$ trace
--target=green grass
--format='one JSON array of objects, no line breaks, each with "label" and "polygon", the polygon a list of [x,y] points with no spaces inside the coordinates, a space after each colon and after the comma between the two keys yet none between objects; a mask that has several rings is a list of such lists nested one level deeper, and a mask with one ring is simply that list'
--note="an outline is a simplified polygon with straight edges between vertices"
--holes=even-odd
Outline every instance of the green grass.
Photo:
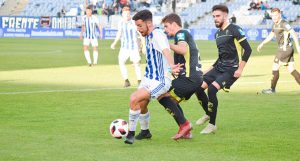
[{"label": "green grass", "polygon": [[[193,161],[197,160],[214,161],[300,161],[300,124],[298,120],[300,113],[299,86],[285,68],[282,69],[276,95],[268,95],[256,94],[262,89],[270,86],[271,70],[273,56],[276,51],[276,44],[272,43],[265,46],[259,55],[256,51],[257,42],[251,42],[253,53],[244,71],[243,75],[232,88],[230,93],[218,92],[219,106],[217,121],[218,129],[216,135],[199,135],[202,127],[194,126],[193,139],[175,142],[171,138],[177,131],[176,124],[166,111],[155,101],[151,102],[149,106],[151,113],[151,131],[154,139],[143,141],[136,141],[134,145],[125,145],[122,140],[114,139],[110,136],[108,128],[111,121],[118,118],[128,119],[129,96],[136,88],[122,89],[122,82],[117,62],[118,49],[113,51],[109,49],[111,41],[100,41],[100,65],[91,68],[87,67],[82,51],[81,41],[74,39],[0,39],[0,160],[42,161],[117,161],[132,161],[136,160],[151,161]],[[215,60],[217,53],[214,41],[197,41],[205,69]],[[194,123],[204,112],[198,104],[194,96],[190,101],[182,103],[186,117]],[[133,66],[127,64],[132,82],[136,86]],[[296,68],[300,71],[300,55],[295,55]]]}]

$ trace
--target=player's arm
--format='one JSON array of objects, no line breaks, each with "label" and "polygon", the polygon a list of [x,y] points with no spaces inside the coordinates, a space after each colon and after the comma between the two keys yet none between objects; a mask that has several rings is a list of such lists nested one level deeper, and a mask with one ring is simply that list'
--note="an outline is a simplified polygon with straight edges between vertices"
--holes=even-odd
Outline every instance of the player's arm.
[{"label": "player's arm", "polygon": [[299,42],[297,34],[294,29],[291,29],[289,33],[290,33],[293,38],[295,45],[295,46],[297,50],[298,54],[300,54],[300,49]]},{"label": "player's arm", "polygon": [[239,78],[241,75],[245,66],[246,66],[246,64],[252,52],[252,50],[247,40],[245,38],[244,40],[240,42],[240,44],[244,50],[244,52],[241,59],[242,59],[242,60],[239,65],[238,69],[235,71],[234,76],[234,77]]},{"label": "player's arm", "polygon": [[82,40],[83,34],[85,31],[84,19],[82,19],[82,23],[80,36],[80,40]]},{"label": "player's arm", "polygon": [[166,59],[168,63],[171,68],[172,72],[171,70],[172,74],[177,75],[178,75],[179,71],[180,73],[180,69],[181,69],[183,64],[176,64],[175,66],[174,61],[174,60],[172,56],[169,48],[166,48],[162,50],[162,52]]},{"label": "player's arm", "polygon": [[260,51],[264,44],[265,44],[272,40],[275,35],[273,31],[272,31],[263,42],[258,45],[257,50],[259,53]]},{"label": "player's arm", "polygon": [[185,55],[187,53],[188,49],[188,44],[184,41],[179,41],[177,45],[173,44],[170,44],[171,51],[172,49],[174,52],[178,54]]},{"label": "player's arm", "polygon": [[99,30],[99,36],[101,40],[103,36],[102,33],[103,29],[101,24],[99,23],[97,23],[97,26]]},{"label": "player's arm", "polygon": [[121,23],[119,23],[118,28],[118,30],[115,38],[113,43],[111,45],[111,49],[115,49],[115,47],[117,43],[121,38],[122,34],[122,30]]}]

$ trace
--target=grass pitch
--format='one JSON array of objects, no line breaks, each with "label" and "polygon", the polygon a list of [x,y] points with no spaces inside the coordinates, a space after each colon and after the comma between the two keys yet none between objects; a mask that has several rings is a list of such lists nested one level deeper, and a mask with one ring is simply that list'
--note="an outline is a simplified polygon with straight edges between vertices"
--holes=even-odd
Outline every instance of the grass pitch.
[{"label": "grass pitch", "polygon": [[[300,160],[300,124],[298,120],[300,113],[300,87],[286,69],[282,68],[276,95],[266,95],[258,94],[262,89],[270,87],[271,67],[276,47],[275,43],[267,44],[260,55],[256,52],[257,42],[252,42],[253,53],[243,73],[243,77],[238,80],[229,94],[222,91],[218,92],[219,106],[217,120],[218,132],[214,135],[203,135],[199,133],[204,127],[194,126],[193,139],[175,142],[171,138],[177,131],[176,124],[166,111],[155,101],[150,103],[151,121],[150,125],[153,136],[152,140],[137,141],[132,145],[125,145],[122,140],[112,138],[109,133],[109,125],[112,120],[119,118],[128,119],[129,96],[135,89],[136,82],[133,67],[128,64],[131,81],[134,87],[126,89],[121,88],[123,84],[117,63],[118,50],[108,49],[112,41],[106,40],[99,41],[99,65],[92,67],[87,67],[82,51],[81,41],[73,39],[0,39],[0,156],[0,160],[44,161],[85,161],[89,160],[110,161],[132,161],[136,160],[151,161],[193,161],[198,160],[221,161],[264,161],[268,160],[289,161]],[[200,51],[204,70],[215,61],[217,54],[215,43],[211,41],[197,41]],[[198,104],[194,96],[189,101],[182,104],[186,117],[194,123],[197,119],[203,115],[203,110]],[[300,56],[295,54],[295,67],[300,71]]]}]

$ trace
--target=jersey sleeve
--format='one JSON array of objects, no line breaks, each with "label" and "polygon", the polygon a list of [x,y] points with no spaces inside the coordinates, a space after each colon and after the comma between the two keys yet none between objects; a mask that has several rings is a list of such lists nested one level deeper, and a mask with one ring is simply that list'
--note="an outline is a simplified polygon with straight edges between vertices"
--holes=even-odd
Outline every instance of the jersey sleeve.
[{"label": "jersey sleeve", "polygon": [[158,50],[163,51],[165,49],[170,49],[170,47],[169,42],[167,37],[163,32],[157,31],[154,36],[154,39],[156,46],[157,44]]},{"label": "jersey sleeve", "polygon": [[187,40],[186,34],[184,32],[180,32],[176,34],[176,38],[175,38],[177,42],[184,41],[186,42]]},{"label": "jersey sleeve", "polygon": [[282,25],[284,26],[282,26],[284,30],[285,31],[289,32],[292,28],[290,24],[286,22],[283,22]]},{"label": "jersey sleeve", "polygon": [[94,20],[96,24],[100,25],[99,18],[95,16],[94,15]]},{"label": "jersey sleeve", "polygon": [[240,26],[235,26],[233,29],[233,37],[236,38],[239,43],[245,40],[246,38],[245,33],[242,28],[238,27]]}]

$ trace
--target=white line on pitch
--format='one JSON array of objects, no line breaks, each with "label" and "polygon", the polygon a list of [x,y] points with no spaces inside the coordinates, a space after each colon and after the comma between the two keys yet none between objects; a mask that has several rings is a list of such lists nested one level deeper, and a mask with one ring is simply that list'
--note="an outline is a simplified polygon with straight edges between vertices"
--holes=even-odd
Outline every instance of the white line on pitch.
[{"label": "white line on pitch", "polygon": [[[85,89],[74,89],[56,90],[47,90],[33,91],[29,91],[11,92],[0,92],[0,95],[11,95],[26,94],[30,94],[47,93],[54,93],[71,92],[83,92],[96,91],[113,90],[118,90],[133,89],[137,87],[130,87],[128,88],[103,88]],[[257,81],[255,82],[237,82],[237,84],[241,85],[258,84],[262,84],[267,82]],[[295,83],[295,81],[280,81],[277,83]]]}]

